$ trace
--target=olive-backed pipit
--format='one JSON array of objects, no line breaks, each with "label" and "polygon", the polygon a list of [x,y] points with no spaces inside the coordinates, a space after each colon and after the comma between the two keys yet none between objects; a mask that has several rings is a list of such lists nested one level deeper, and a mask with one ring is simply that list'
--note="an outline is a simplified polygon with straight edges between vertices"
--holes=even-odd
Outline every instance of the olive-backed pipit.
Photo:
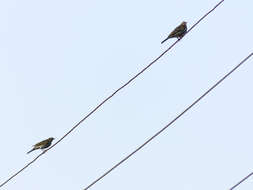
[{"label": "olive-backed pipit", "polygon": [[175,37],[179,39],[180,39],[186,34],[187,30],[187,23],[184,21],[172,31],[166,39],[161,42],[162,43],[163,43],[170,38],[174,38]]},{"label": "olive-backed pipit", "polygon": [[35,150],[40,149],[44,149],[49,147],[54,139],[55,138],[51,137],[38,143],[34,145],[33,144],[33,149],[28,152],[27,153],[27,154]]}]

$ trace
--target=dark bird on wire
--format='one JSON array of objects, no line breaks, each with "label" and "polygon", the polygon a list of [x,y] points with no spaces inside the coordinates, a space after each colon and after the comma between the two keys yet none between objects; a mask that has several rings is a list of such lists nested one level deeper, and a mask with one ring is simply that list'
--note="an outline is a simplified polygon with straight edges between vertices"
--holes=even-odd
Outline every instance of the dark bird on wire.
[{"label": "dark bird on wire", "polygon": [[33,151],[39,149],[44,149],[49,147],[50,145],[51,147],[51,144],[54,139],[55,138],[51,137],[38,143],[34,145],[33,144],[33,149],[26,153],[28,154]]},{"label": "dark bird on wire", "polygon": [[172,31],[166,39],[161,42],[161,44],[163,43],[170,38],[174,38],[175,37],[179,39],[180,39],[186,34],[187,30],[187,23],[184,21]]}]

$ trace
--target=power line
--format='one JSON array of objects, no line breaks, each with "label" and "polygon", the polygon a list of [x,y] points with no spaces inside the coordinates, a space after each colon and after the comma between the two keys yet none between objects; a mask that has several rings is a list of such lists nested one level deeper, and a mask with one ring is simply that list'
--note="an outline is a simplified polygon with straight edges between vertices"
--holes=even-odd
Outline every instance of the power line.
[{"label": "power line", "polygon": [[156,133],[141,145],[132,152],[127,156],[119,162],[112,167],[112,168],[108,170],[102,175],[95,180],[89,185],[85,188],[83,189],[85,190],[89,189],[91,187],[115,169],[120,165],[127,160],[132,156],[139,151],[146,145],[150,142],[160,134],[177,120],[182,116],[203,98],[216,87],[231,74],[237,69],[246,61],[253,55],[253,53],[251,53],[245,58],[236,66],[229,72],[217,82],[202,95],[197,99],[189,106],[177,116],[170,122],[164,127]]},{"label": "power line", "polygon": [[249,177],[253,175],[253,172],[249,174],[241,180],[235,185],[228,190],[232,190],[238,186],[243,182],[249,178]]},{"label": "power line", "polygon": [[[84,121],[89,117],[105,103],[109,100],[116,94],[121,90],[131,83],[133,81],[140,75],[146,71],[149,68],[162,57],[180,41],[181,40],[178,40],[175,42],[166,50],[156,58],[149,64],[139,72],[133,77],[120,87],[116,90],[109,96],[106,98],[98,105],[91,111],[82,119],[75,125],[54,144],[48,149],[43,152],[36,157],[30,162],[21,169],[14,174],[1,184],[0,183],[0,187],[1,187],[7,183],[24,170],[37,160],[40,157],[45,153],[56,145],[60,142],[73,131]],[[207,16],[213,11],[221,4],[225,1],[223,0],[222,0],[217,4],[209,11],[203,16],[190,28],[186,34],[186,35],[198,24]]]}]

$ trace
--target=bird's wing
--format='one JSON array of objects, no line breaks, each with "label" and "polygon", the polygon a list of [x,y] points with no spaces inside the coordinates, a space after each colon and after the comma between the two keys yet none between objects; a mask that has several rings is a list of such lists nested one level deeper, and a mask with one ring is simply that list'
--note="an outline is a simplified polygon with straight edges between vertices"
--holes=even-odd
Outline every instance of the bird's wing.
[{"label": "bird's wing", "polygon": [[178,35],[179,33],[183,33],[181,32],[185,30],[183,25],[180,25],[174,29],[170,34],[169,37],[174,37]]},{"label": "bird's wing", "polygon": [[45,145],[48,141],[48,139],[44,140],[34,145],[34,147],[39,147]]}]

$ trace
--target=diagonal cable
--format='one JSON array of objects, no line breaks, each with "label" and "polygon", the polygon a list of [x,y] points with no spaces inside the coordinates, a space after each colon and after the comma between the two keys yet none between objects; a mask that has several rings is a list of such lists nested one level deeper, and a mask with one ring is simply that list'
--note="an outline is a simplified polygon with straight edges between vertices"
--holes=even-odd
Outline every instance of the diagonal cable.
[{"label": "diagonal cable", "polygon": [[85,190],[89,189],[91,187],[115,169],[132,156],[139,151],[146,145],[149,143],[160,134],[170,126],[177,120],[182,116],[196,104],[207,95],[216,87],[222,82],[231,74],[237,69],[253,55],[253,53],[251,53],[245,58],[236,66],[229,72],[217,82],[202,95],[197,99],[189,106],[177,116],[170,122],[164,127],[156,133],[141,145],[132,152],[127,156],[119,162],[112,167],[112,168],[108,170],[102,175],[95,180],[89,185],[85,188],[83,189]]},{"label": "diagonal cable", "polygon": [[253,172],[252,172],[249,174],[241,180],[235,185],[228,190],[233,190],[234,189],[238,186],[243,182],[247,180],[249,177],[253,175]]},{"label": "diagonal cable", "polygon": [[[59,143],[60,142],[67,136],[72,132],[83,122],[95,112],[105,103],[109,100],[120,91],[127,86],[133,81],[140,75],[146,71],[148,69],[156,62],[162,57],[177,44],[180,40],[178,40],[175,42],[167,49],[156,58],[149,64],[139,72],[133,77],[120,87],[111,94],[111,95],[106,98],[98,105],[91,111],[82,119],[75,125],[66,133],[54,144],[48,149],[40,154],[36,157],[30,162],[21,169],[8,178],[8,179],[1,184],[0,183],[0,187],[4,186],[7,183],[20,173],[23,171],[32,164],[39,158],[49,150]],[[186,34],[186,35],[198,24],[206,17],[212,12],[220,5],[225,1],[223,0],[222,0],[217,4],[209,11],[203,16],[190,28]]]}]

